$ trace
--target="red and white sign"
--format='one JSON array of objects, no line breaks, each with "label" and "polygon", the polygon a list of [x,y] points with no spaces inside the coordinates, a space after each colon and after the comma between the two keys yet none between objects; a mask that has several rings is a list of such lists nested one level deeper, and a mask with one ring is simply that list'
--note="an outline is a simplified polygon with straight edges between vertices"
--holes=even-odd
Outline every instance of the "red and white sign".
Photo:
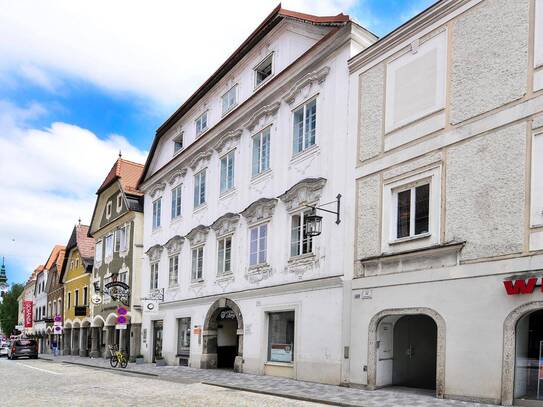
[{"label": "red and white sign", "polygon": [[[538,278],[533,277],[526,280],[522,279],[514,280],[507,280],[503,281],[504,286],[506,291],[508,295],[528,294],[532,294],[538,284]],[[541,289],[543,293],[543,286],[542,284]]]},{"label": "red and white sign", "polygon": [[32,310],[33,302],[30,300],[24,300],[23,304],[24,318],[24,327],[27,328],[31,328],[32,326]]}]

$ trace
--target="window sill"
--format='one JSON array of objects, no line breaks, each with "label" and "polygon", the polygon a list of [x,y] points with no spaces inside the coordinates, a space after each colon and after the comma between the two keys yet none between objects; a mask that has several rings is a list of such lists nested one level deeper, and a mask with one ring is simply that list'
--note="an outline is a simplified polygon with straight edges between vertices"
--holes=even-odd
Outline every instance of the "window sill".
[{"label": "window sill", "polygon": [[178,155],[182,152],[183,152],[185,148],[184,147],[178,150],[173,153],[173,157],[179,156]]},{"label": "window sill", "polygon": [[191,280],[191,287],[196,286],[202,285],[204,283],[204,279],[198,279],[196,280]]},{"label": "window sill", "polygon": [[210,127],[207,127],[198,133],[196,133],[196,139],[197,139],[203,136],[203,135],[209,131]]},{"label": "window sill", "polygon": [[227,198],[235,194],[237,190],[235,189],[237,188],[233,187],[223,192],[219,195],[219,199],[222,199]]},{"label": "window sill", "polygon": [[313,155],[318,153],[320,149],[318,145],[316,144],[315,144],[301,151],[294,154],[293,155],[291,159],[291,164],[295,164],[306,159],[307,158]]},{"label": "window sill", "polygon": [[207,202],[198,206],[193,209],[193,214],[195,214],[204,211],[206,208],[207,210]]},{"label": "window sill", "polygon": [[162,230],[161,226],[159,226],[155,228],[152,228],[152,234],[157,234]]},{"label": "window sill", "polygon": [[402,243],[414,241],[431,237],[431,233],[427,231],[427,233],[401,238],[390,241],[389,240],[389,245],[397,245]]},{"label": "window sill", "polygon": [[268,178],[272,176],[271,175],[272,170],[270,169],[268,169],[264,171],[255,175],[252,177],[250,182],[253,183],[257,183],[263,181],[263,180]]},{"label": "window sill", "polygon": [[181,222],[183,219],[182,215],[179,215],[175,217],[170,220],[170,224],[175,224]]},{"label": "window sill", "polygon": [[264,364],[267,366],[277,366],[281,367],[294,368],[294,363],[292,362],[282,362],[266,361]]},{"label": "window sill", "polygon": [[239,103],[237,102],[231,106],[225,111],[222,112],[221,117],[222,118],[224,118],[226,116],[238,107]]}]

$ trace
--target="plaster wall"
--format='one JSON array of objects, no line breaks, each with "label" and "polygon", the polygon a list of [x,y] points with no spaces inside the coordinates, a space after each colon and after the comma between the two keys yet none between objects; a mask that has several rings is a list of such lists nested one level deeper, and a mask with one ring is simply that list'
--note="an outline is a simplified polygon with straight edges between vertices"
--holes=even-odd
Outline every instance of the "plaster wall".
[{"label": "plaster wall", "polygon": [[452,45],[451,86],[450,104],[451,108],[451,123],[455,124],[501,106],[524,96],[527,89],[529,21],[529,1],[489,0],[482,2],[454,20],[452,27]]}]

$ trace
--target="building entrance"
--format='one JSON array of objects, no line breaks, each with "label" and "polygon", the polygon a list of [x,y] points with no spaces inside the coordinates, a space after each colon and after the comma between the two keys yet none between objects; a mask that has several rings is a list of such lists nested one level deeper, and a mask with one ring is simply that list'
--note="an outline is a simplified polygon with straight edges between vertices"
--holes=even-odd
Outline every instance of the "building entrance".
[{"label": "building entrance", "polygon": [[514,393],[515,405],[534,406],[543,406],[543,310],[539,310],[530,313],[521,318],[518,322],[516,328],[516,335]]},{"label": "building entrance", "polygon": [[377,332],[378,347],[377,351],[377,385],[381,387],[391,385],[436,390],[437,337],[437,326],[434,320],[426,315],[407,315],[405,316],[390,316],[383,318],[379,324]]},{"label": "building entrance", "polygon": [[226,308],[221,310],[217,316],[217,368],[233,369],[235,359],[238,354],[238,349],[237,320],[234,311],[229,308]]}]

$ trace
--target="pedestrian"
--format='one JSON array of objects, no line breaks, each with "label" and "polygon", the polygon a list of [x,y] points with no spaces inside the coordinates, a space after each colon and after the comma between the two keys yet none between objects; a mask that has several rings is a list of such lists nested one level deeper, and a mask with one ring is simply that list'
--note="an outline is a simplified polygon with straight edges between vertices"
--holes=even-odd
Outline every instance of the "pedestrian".
[{"label": "pedestrian", "polygon": [[54,338],[51,343],[51,347],[53,351],[53,356],[58,356],[58,344],[56,338]]}]

